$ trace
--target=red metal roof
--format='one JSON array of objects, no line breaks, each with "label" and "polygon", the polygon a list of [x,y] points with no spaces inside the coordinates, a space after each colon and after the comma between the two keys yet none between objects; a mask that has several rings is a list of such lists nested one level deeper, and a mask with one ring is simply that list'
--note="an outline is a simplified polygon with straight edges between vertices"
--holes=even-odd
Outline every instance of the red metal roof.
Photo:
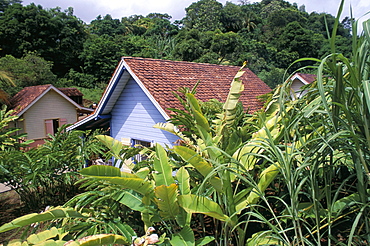
[{"label": "red metal roof", "polygon": [[[163,60],[146,58],[128,57],[124,57],[123,59],[129,67],[163,109],[169,114],[168,108],[182,108],[181,104],[171,93],[182,87],[192,88],[199,81],[199,85],[196,90],[197,92],[195,96],[202,101],[207,101],[210,99],[216,99],[224,103],[230,90],[230,85],[234,77],[240,68],[237,66],[230,66],[190,62]],[[258,100],[256,97],[268,93],[272,90],[248,68],[244,68],[245,72],[241,78],[244,85],[244,90],[240,98],[245,109],[249,108],[250,113],[254,112],[262,107],[263,103]]]}]

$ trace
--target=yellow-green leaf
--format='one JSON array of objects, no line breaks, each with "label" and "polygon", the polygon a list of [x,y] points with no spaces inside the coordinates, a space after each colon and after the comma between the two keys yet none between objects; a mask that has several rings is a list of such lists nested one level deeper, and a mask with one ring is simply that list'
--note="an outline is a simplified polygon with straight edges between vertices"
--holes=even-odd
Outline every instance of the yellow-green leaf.
[{"label": "yellow-green leaf", "polygon": [[157,186],[164,185],[168,186],[173,183],[174,183],[174,180],[172,176],[172,169],[168,162],[168,159],[167,154],[163,147],[159,144],[157,142],[156,147],[156,156],[154,160],[154,170],[157,172],[153,174]]},{"label": "yellow-green leaf", "polygon": [[119,168],[111,166],[101,165],[92,165],[92,166],[83,169],[79,172],[83,175],[96,176],[120,177],[121,176],[121,172]]},{"label": "yellow-green leaf", "polygon": [[154,191],[155,195],[154,199],[160,211],[159,211],[161,216],[166,219],[173,218],[175,218],[177,214],[178,215],[179,211],[179,207],[177,201],[178,190],[178,186],[174,183],[168,186],[164,185],[163,185],[156,187]]},{"label": "yellow-green leaf", "polygon": [[38,244],[42,242],[44,242],[50,239],[55,237],[60,234],[59,230],[56,228],[54,227],[49,230],[46,230],[41,232],[37,234],[33,234],[31,235],[27,238],[27,242],[31,244]]},{"label": "yellow-green leaf", "polygon": [[224,214],[220,206],[215,202],[205,197],[191,194],[187,195],[182,195],[178,196],[179,205],[186,211],[189,213],[201,213],[210,216],[219,220],[224,221],[228,220],[229,218],[228,216]]},{"label": "yellow-green leaf", "polygon": [[118,244],[129,245],[130,243],[128,239],[124,237],[119,235],[109,234],[101,234],[97,235],[89,236],[73,241],[68,242],[63,246],[96,246],[112,244]]},{"label": "yellow-green leaf", "polygon": [[71,208],[54,208],[42,213],[34,213],[22,216],[10,222],[5,224],[0,227],[0,233],[3,232],[35,223],[47,221],[55,219],[66,218],[87,218],[87,217],[78,212]]}]

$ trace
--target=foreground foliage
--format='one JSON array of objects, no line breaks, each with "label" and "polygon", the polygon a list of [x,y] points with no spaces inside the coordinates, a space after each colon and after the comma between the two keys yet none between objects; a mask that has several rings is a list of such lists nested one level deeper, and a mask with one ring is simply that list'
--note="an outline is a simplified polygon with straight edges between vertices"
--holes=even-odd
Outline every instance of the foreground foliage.
[{"label": "foreground foliage", "polygon": [[43,209],[47,206],[54,206],[62,204],[79,192],[79,188],[75,184],[79,177],[77,171],[81,169],[86,165],[86,161],[96,154],[102,154],[103,150],[103,145],[92,136],[88,137],[81,137],[85,132],[64,132],[66,126],[62,126],[59,130],[57,134],[48,136],[51,138],[42,145],[29,150],[28,145],[32,140],[24,141],[25,134],[16,135],[18,128],[9,128],[9,124],[15,121],[19,117],[11,115],[13,111],[6,111],[5,107],[0,113],[0,125],[1,129],[0,136],[0,182],[4,184],[17,192],[26,210],[31,211]]},{"label": "foreground foliage", "polygon": [[[244,87],[240,80],[241,72],[236,75],[231,85],[229,95],[221,113],[211,119],[207,117],[192,90],[183,90],[183,95],[176,94],[184,105],[185,111],[177,110],[172,122],[157,124],[158,128],[172,132],[181,138],[181,145],[166,149],[158,144],[153,148],[133,149],[123,146],[121,142],[102,135],[96,137],[109,148],[109,154],[115,157],[117,165],[122,165],[139,153],[148,156],[146,160],[135,165],[130,172],[122,172],[118,167],[104,166],[93,166],[80,171],[85,178],[81,181],[88,191],[74,197],[62,208],[55,208],[40,214],[27,215],[0,227],[0,232],[34,223],[42,228],[46,220],[60,218],[49,224],[50,228],[45,234],[58,236],[60,238],[46,237],[53,242],[60,240],[72,240],[77,243],[87,236],[108,237],[113,241],[97,241],[90,243],[95,245],[113,243],[116,239],[129,246],[133,238],[140,243],[140,236],[153,225],[161,236],[157,244],[168,245],[356,245],[367,245],[370,241],[370,189],[369,185],[370,131],[369,121],[370,115],[370,55],[370,20],[364,22],[363,32],[359,37],[353,36],[352,56],[348,58],[336,51],[335,40],[339,17],[335,21],[330,41],[332,53],[322,59],[304,59],[316,63],[317,81],[304,88],[307,92],[304,97],[292,101],[289,82],[276,89],[265,109],[252,116],[240,115],[238,111],[238,98]],[[357,30],[356,25],[353,21],[353,30]],[[184,131],[177,131],[182,126]]]}]

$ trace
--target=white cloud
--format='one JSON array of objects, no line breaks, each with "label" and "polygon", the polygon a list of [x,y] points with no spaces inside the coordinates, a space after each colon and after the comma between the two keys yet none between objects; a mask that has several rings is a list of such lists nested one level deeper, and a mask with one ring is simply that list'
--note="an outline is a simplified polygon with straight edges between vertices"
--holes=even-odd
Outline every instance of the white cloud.
[{"label": "white cloud", "polygon": [[[179,6],[185,5],[185,2],[192,2],[190,1],[181,1],[181,4],[176,3],[175,1],[167,0],[156,1],[154,0],[146,0],[148,1],[142,0],[130,1],[112,0],[109,5],[103,3],[102,1],[99,5],[101,8],[106,10],[106,13],[109,13],[116,18],[119,18],[136,14],[139,15],[146,15],[150,13],[168,13],[169,15],[173,15],[177,12],[181,12],[184,10]],[[184,12],[177,18],[182,18],[185,11]]]},{"label": "white cloud", "polygon": [[[23,0],[23,5],[27,5],[34,1],[37,6],[39,4],[45,8],[51,8],[59,6],[63,9],[66,9],[73,6],[75,15],[88,23],[93,20],[99,15],[104,16],[109,13],[114,18],[119,19],[123,17],[127,17],[133,15],[143,15],[145,16],[150,13],[166,13],[172,16],[173,20],[182,19],[185,15],[185,9],[192,3],[198,1],[196,0],[139,0],[112,0],[108,1],[104,0],[80,0],[76,1],[70,0],[56,0],[52,1],[48,0]],[[220,0],[221,3],[225,4],[227,0]],[[237,0],[232,0],[231,2],[237,3]]]},{"label": "white cloud", "polygon": [[[150,13],[166,13],[172,16],[174,20],[181,19],[185,16],[185,8],[189,6],[192,2],[196,2],[198,0],[108,0],[52,0],[23,0],[23,4],[26,5],[32,2],[39,4],[46,8],[50,8],[59,6],[63,9],[66,9],[70,6],[74,8],[75,15],[88,23],[93,20],[99,15],[111,14],[113,18],[127,17],[135,14],[144,16]],[[305,5],[307,12],[315,11],[319,13],[322,12],[326,12],[335,16],[339,6],[340,0],[287,0],[291,3],[297,3],[298,6]],[[346,0],[342,17],[349,16],[349,6],[352,5],[354,16],[357,18],[361,17],[365,12],[370,10],[370,0]],[[222,3],[225,4],[227,0],[218,0]],[[239,0],[232,0],[230,1],[237,4]],[[249,2],[258,2],[262,0],[252,0]]]}]

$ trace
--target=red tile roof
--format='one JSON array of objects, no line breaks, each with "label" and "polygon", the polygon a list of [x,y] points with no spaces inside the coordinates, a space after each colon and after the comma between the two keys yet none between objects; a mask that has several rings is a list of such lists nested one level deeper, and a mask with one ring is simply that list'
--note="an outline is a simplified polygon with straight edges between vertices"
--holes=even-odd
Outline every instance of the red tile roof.
[{"label": "red tile roof", "polygon": [[[224,103],[229,92],[231,82],[238,71],[241,67],[198,63],[144,58],[130,57],[123,57],[124,60],[131,70],[139,79],[159,104],[169,114],[168,108],[180,108],[182,107],[176,98],[171,93],[182,87],[187,87],[191,89],[199,80],[200,82],[196,90],[196,97],[202,101],[207,101],[210,99],[216,99]],[[244,90],[240,98],[245,109],[249,108],[249,112],[254,112],[262,107],[263,103],[258,100],[256,97],[268,93],[272,90],[249,69],[245,68],[245,72],[241,78],[244,85]]]},{"label": "red tile roof", "polygon": [[313,74],[299,73],[296,74],[298,75],[304,79],[307,83],[311,83],[315,81],[317,76]]},{"label": "red tile roof", "polygon": [[[11,109],[15,110],[15,112],[11,115],[17,115],[30,105],[38,98],[48,89],[52,86],[51,84],[47,84],[45,85],[41,85],[26,87],[19,91],[16,95],[12,97],[10,101]],[[56,90],[59,90],[68,96],[69,96],[69,94],[73,93],[72,97],[78,94],[82,94],[78,89],[74,88],[60,88]]]},{"label": "red tile roof", "polygon": [[16,111],[12,114],[17,115],[18,114],[27,107],[36,99],[47,89],[52,85],[50,84],[46,84],[48,85],[42,85],[26,87],[19,91],[16,95],[12,97],[10,101],[11,107],[11,108]]},{"label": "red tile roof", "polygon": [[62,92],[69,97],[73,96],[74,97],[79,96],[83,96],[83,94],[76,88],[58,88],[58,90]]}]

